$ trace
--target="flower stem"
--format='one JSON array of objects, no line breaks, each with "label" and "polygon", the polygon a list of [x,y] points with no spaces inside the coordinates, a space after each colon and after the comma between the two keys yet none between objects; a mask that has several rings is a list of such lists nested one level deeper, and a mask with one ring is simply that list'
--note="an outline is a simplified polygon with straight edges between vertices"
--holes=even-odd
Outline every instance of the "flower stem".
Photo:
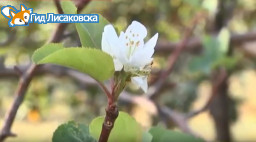
[{"label": "flower stem", "polygon": [[115,121],[117,118],[119,113],[118,108],[116,103],[117,101],[117,99],[120,94],[124,89],[126,85],[126,83],[129,77],[125,72],[121,71],[122,72],[116,72],[114,76],[111,93],[109,92],[103,84],[100,84],[104,90],[107,95],[108,99],[108,105],[106,109],[106,115],[103,123],[101,132],[99,140],[99,142],[107,142],[112,129],[114,126]]},{"label": "flower stem", "polygon": [[114,126],[115,121],[118,116],[119,113],[118,110],[117,106],[114,102],[113,104],[109,104],[107,108],[106,109],[106,114],[104,122],[102,126],[102,129],[101,134],[99,140],[99,142],[107,142],[111,131]]}]

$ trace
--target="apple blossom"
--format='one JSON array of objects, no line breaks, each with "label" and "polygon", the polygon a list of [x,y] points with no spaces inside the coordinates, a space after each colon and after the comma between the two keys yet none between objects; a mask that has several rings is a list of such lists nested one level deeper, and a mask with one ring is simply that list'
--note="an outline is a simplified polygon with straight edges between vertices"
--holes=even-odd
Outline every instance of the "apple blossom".
[{"label": "apple blossom", "polygon": [[147,35],[147,31],[144,25],[134,20],[131,25],[129,25],[125,32],[121,32],[118,38],[116,31],[112,25],[107,25],[104,27],[104,31],[102,35],[102,50],[112,56],[114,61],[115,71],[121,71],[122,69],[127,73],[131,75],[131,82],[136,85],[142,88],[145,93],[148,88],[147,79],[149,74],[151,70],[151,64],[153,59],[152,56],[154,52],[154,48],[156,44],[158,37],[158,33],[155,34],[149,41],[144,44],[144,39]]}]

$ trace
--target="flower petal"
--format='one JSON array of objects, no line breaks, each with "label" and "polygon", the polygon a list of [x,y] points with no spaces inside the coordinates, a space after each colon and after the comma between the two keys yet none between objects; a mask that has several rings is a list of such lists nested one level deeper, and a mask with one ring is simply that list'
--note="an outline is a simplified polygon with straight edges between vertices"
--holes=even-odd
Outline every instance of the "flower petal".
[{"label": "flower petal", "polygon": [[122,31],[120,34],[119,38],[120,46],[119,53],[120,53],[118,57],[120,61],[124,64],[128,62],[128,56],[129,48],[126,47],[125,44],[126,41],[124,32]]},{"label": "flower petal", "polygon": [[118,37],[114,28],[112,25],[107,25],[104,27],[104,31],[102,37],[102,49],[103,51],[108,53],[112,56],[116,56],[118,54],[117,50],[119,47],[118,41]]},{"label": "flower petal", "polygon": [[112,57],[113,55],[112,49],[109,43],[106,38],[107,35],[103,32],[101,46],[102,46],[102,50],[107,53],[111,55]]},{"label": "flower petal", "polygon": [[121,34],[119,38],[121,42],[123,48],[122,49],[126,56],[127,60],[131,59],[130,58],[134,53],[137,49],[142,48],[143,48],[144,44],[144,38],[145,38],[147,34],[147,30],[146,30],[145,26],[140,23],[136,21],[133,21],[131,25],[129,25],[125,33],[121,33]]},{"label": "flower petal", "polygon": [[143,48],[138,48],[134,54],[132,56],[130,60],[130,63],[135,66],[138,67],[144,67],[144,66],[149,64],[151,63],[153,59],[152,56],[154,52],[154,50],[158,37],[158,33],[156,34],[145,44]]},{"label": "flower petal", "polygon": [[153,53],[154,53],[154,49],[156,45],[158,38],[158,33],[157,33],[144,45],[144,49],[143,49],[145,53],[145,56],[150,57],[152,57]]},{"label": "flower petal", "polygon": [[141,89],[142,87],[142,90],[146,93],[148,89],[147,76],[142,76],[144,77],[132,77],[131,79],[132,83],[140,87]]},{"label": "flower petal", "polygon": [[[138,38],[143,39],[146,37],[147,33],[146,27],[144,25],[137,21],[133,21],[131,25],[129,25],[125,33],[128,34],[134,34],[134,37],[138,37]],[[137,35],[138,33],[138,36]]]},{"label": "flower petal", "polygon": [[121,56],[123,55],[119,53],[123,51],[119,50],[121,49],[120,43],[118,43],[119,41],[119,39],[113,26],[112,25],[108,25],[104,27],[104,31],[102,37],[102,50],[107,53],[111,55],[113,58],[115,69],[115,71],[119,71],[123,68],[123,64],[122,61],[125,61],[124,56]]},{"label": "flower petal", "polygon": [[130,66],[133,66],[139,68],[143,67],[142,68],[147,65],[151,63],[153,59],[153,58],[150,57],[145,55],[145,52],[142,48],[137,50],[136,51],[130,59]]}]

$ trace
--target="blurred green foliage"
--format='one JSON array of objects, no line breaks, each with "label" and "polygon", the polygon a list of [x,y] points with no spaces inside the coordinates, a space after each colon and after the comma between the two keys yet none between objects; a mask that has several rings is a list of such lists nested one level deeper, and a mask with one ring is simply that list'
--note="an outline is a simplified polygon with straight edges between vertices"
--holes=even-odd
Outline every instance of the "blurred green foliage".
[{"label": "blurred green foliage", "polygon": [[166,130],[160,127],[153,127],[148,131],[152,134],[153,138],[152,142],[163,142],[170,141],[185,142],[189,142],[187,141],[194,142],[203,142],[203,140],[199,138],[195,138],[195,137],[190,135],[178,132],[169,130]]}]

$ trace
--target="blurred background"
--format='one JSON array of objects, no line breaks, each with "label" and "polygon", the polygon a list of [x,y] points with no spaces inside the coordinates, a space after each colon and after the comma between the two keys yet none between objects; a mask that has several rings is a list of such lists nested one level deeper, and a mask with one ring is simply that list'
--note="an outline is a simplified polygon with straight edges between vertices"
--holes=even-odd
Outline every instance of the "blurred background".
[{"label": "blurred background", "polygon": [[[158,32],[160,36],[156,48],[152,72],[149,81],[151,91],[159,78],[159,74],[168,68],[168,59],[179,46],[189,27],[193,26],[193,20],[200,17],[193,30],[185,49],[181,53],[165,83],[161,90],[149,99],[148,95],[130,85],[122,95],[119,101],[120,110],[130,113],[142,126],[146,130],[152,126],[157,125],[190,133],[211,141],[256,142],[256,136],[256,28],[256,0],[123,0],[101,1],[91,1],[80,13],[100,13],[115,26],[119,32],[125,29],[133,20],[138,20],[148,28],[148,39]],[[72,120],[88,124],[95,116],[105,115],[106,97],[93,79],[87,76],[66,68],[50,65],[46,65],[35,74],[27,92],[23,103],[20,107],[11,131],[19,135],[15,138],[7,138],[7,142],[33,141],[44,142],[51,141],[52,134],[59,124]],[[46,43],[52,35],[58,24],[31,24],[27,27],[19,27],[9,28],[7,19],[0,15],[0,126],[2,127],[5,114],[11,106],[18,83],[19,75],[14,69],[15,65],[23,72],[31,63],[31,56],[34,51]],[[58,12],[52,0],[39,1],[20,0],[18,1],[0,1],[1,6],[11,5],[19,9],[21,3],[30,8],[33,8],[34,12],[42,14]],[[81,46],[74,24],[69,24],[62,36],[62,41],[65,46]],[[153,104],[157,101],[158,107]],[[162,107],[167,109],[158,109]],[[198,110],[202,110],[195,114]]]}]

